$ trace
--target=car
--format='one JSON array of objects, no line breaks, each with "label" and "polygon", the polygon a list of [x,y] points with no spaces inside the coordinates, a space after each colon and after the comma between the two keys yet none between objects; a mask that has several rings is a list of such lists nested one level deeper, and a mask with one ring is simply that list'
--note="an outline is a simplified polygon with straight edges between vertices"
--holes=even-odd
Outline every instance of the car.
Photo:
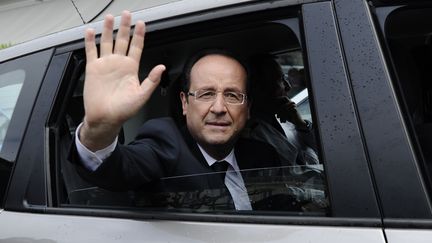
[{"label": "car", "polygon": [[[247,57],[262,53],[273,54],[286,72],[291,68],[303,69],[305,80],[293,97],[304,119],[310,120],[319,158],[318,165],[288,165],[272,168],[253,169],[241,172],[252,179],[249,186],[254,189],[250,199],[261,204],[261,209],[240,211],[214,209],[221,196],[220,191],[185,191],[166,193],[142,194],[138,191],[113,192],[96,186],[81,178],[67,156],[77,127],[84,117],[83,86],[85,75],[84,29],[91,27],[96,30],[98,44],[103,25],[101,21],[56,33],[0,50],[0,242],[316,242],[430,242],[432,238],[432,207],[430,198],[432,187],[432,155],[430,148],[432,137],[431,32],[430,19],[432,4],[427,1],[345,0],[242,0],[202,1],[182,0],[131,13],[134,22],[144,20],[147,24],[146,44],[140,65],[139,75],[144,78],[154,64],[165,63],[167,70],[152,97],[137,115],[125,123],[119,136],[119,142],[126,144],[132,141],[140,126],[149,119],[166,116],[181,120],[178,107],[178,80],[188,55],[204,48],[218,47],[231,49]],[[173,180],[180,185],[187,176],[213,176],[208,174],[192,174],[163,180]],[[120,20],[116,17],[116,30]],[[298,170],[306,173],[292,173]]]}]

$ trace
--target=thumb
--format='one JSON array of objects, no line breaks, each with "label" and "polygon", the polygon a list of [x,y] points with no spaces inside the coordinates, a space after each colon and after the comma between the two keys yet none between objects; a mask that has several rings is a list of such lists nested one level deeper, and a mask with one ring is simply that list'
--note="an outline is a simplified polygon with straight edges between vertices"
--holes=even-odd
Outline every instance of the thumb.
[{"label": "thumb", "polygon": [[141,87],[142,91],[146,94],[152,95],[151,94],[158,85],[161,79],[162,74],[165,70],[167,68],[163,65],[158,65],[152,69],[146,79],[142,82]]}]

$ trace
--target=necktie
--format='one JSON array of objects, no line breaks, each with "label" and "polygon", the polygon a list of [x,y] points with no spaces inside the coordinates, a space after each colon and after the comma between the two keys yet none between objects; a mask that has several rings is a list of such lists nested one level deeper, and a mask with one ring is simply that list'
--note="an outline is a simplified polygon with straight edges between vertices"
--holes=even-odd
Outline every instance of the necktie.
[{"label": "necktie", "polygon": [[217,172],[218,175],[221,179],[224,186],[225,192],[224,194],[226,195],[227,199],[223,204],[222,209],[235,209],[235,208],[232,197],[230,193],[230,192],[226,186],[225,181],[226,172],[229,166],[229,163],[225,161],[216,161],[211,167],[214,172]]},{"label": "necktie", "polygon": [[225,161],[218,161],[214,163],[211,167],[214,170],[212,171],[218,172],[219,175],[223,181],[224,181],[227,169],[228,169],[229,163],[224,160]]}]

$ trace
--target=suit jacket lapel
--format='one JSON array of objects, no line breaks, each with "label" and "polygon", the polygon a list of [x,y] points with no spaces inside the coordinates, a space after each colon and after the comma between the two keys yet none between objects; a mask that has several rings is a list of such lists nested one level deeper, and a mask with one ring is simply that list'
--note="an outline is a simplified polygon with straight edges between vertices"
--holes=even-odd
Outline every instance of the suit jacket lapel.
[{"label": "suit jacket lapel", "polygon": [[196,142],[190,134],[187,128],[185,126],[181,128],[181,132],[183,136],[185,141],[189,148],[191,152],[199,162],[203,164],[206,167],[210,168],[208,165],[208,164],[200,150]]}]

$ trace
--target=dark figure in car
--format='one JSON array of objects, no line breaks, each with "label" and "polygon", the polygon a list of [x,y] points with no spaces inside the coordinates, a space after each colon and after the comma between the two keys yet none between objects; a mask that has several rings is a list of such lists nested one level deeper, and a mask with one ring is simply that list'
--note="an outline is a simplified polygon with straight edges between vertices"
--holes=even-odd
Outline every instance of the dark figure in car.
[{"label": "dark figure in car", "polygon": [[[171,118],[161,118],[148,121],[141,127],[135,140],[130,144],[125,146],[117,144],[117,136],[124,122],[135,114],[147,101],[158,84],[165,69],[163,65],[155,66],[141,84],[138,78],[138,72],[141,54],[143,48],[145,27],[141,20],[136,23],[134,34],[129,46],[130,16],[129,12],[124,12],[114,46],[112,39],[113,19],[110,15],[106,17],[102,36],[99,56],[96,48],[94,31],[90,29],[86,32],[86,51],[87,61],[84,94],[85,117],[77,132],[69,159],[76,164],[81,176],[101,187],[111,190],[134,190],[160,192],[169,192],[204,191],[217,188],[228,188],[228,193],[226,206],[239,210],[266,209],[268,203],[260,203],[261,207],[255,208],[253,199],[248,197],[247,179],[241,170],[247,169],[280,166],[280,160],[273,148],[262,142],[238,138],[249,116],[248,85],[248,74],[245,67],[240,60],[225,51],[204,51],[193,56],[185,66],[185,77],[183,88],[179,95],[181,100],[183,113],[186,119],[186,126],[180,130]],[[293,202],[282,202],[281,204],[296,210]],[[212,195],[205,194],[203,198],[207,198]],[[220,175],[210,175],[220,171]]]},{"label": "dark figure in car", "polygon": [[292,166],[294,172],[302,173],[305,168],[304,165],[314,165],[319,164],[316,147],[316,142],[311,122],[303,119],[296,108],[296,104],[289,99],[287,95],[291,89],[291,85],[285,76],[279,64],[271,54],[262,54],[252,57],[250,61],[252,92],[253,103],[251,109],[251,118],[244,132],[244,136],[262,141],[272,145],[278,152],[280,157],[283,158],[283,164]]}]

